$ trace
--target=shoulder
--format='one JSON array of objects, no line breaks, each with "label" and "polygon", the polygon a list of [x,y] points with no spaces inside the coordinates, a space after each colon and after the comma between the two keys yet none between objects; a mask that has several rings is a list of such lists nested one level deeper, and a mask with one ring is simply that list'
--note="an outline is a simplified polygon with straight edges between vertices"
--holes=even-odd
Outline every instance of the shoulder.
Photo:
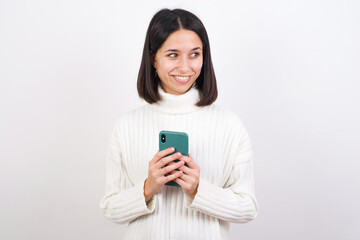
[{"label": "shoulder", "polygon": [[207,111],[209,112],[211,116],[208,116],[217,119],[218,124],[220,124],[226,127],[232,135],[241,136],[248,135],[245,125],[240,116],[236,112],[231,109],[230,108],[215,104],[211,104],[213,105],[208,106],[206,110]]}]

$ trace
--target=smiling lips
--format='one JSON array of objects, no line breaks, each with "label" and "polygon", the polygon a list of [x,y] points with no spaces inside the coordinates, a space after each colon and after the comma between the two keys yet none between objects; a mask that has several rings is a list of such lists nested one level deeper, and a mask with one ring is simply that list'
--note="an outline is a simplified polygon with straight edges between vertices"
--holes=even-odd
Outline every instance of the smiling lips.
[{"label": "smiling lips", "polygon": [[185,83],[189,81],[191,78],[191,76],[182,76],[176,75],[174,76],[173,76],[177,82],[181,83]]}]

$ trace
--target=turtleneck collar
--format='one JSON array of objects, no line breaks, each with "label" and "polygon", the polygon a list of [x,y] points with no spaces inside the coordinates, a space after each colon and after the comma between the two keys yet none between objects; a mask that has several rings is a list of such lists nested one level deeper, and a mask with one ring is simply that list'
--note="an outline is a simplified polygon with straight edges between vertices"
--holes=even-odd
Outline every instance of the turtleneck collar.
[{"label": "turtleneck collar", "polygon": [[178,95],[167,93],[162,89],[160,85],[158,87],[158,91],[161,98],[158,102],[151,104],[153,106],[159,110],[160,111],[169,114],[184,114],[192,112],[197,110],[201,108],[201,107],[194,105],[199,101],[200,97],[199,94],[199,90],[195,88],[195,83],[187,92],[181,95]]}]

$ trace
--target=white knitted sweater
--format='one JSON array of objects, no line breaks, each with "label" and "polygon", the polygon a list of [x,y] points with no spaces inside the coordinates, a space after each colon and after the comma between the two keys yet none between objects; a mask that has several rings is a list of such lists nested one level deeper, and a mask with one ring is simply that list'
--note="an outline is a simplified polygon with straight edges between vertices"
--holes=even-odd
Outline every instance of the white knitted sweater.
[{"label": "white knitted sweater", "polygon": [[[205,107],[198,107],[194,105],[199,100],[199,91],[193,86],[188,92],[182,95],[171,95],[158,88],[162,100],[154,104],[148,104],[138,109],[129,112],[118,119],[114,127],[107,154],[106,165],[106,193],[99,205],[105,217],[117,223],[128,224],[125,239],[184,240],[217,239],[228,239],[230,222],[245,223],[255,218],[258,212],[258,207],[255,196],[253,173],[252,150],[248,135],[240,119],[233,113],[213,104]],[[196,196],[192,199],[185,195],[179,187],[169,186],[164,186],[162,190],[154,196],[151,202],[146,205],[143,192],[144,182],[148,173],[148,163],[159,149],[158,137],[161,130],[186,132],[189,137],[189,151],[200,168],[200,179]]]}]

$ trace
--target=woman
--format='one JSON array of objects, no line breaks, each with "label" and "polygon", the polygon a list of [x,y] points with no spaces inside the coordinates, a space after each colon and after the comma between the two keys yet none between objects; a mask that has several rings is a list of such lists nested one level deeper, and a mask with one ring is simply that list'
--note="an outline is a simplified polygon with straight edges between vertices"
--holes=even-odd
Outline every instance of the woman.
[{"label": "woman", "polygon": [[[129,112],[118,119],[113,131],[107,157],[106,193],[100,204],[103,214],[112,221],[128,225],[125,239],[228,239],[230,222],[245,223],[255,218],[258,210],[254,189],[252,151],[248,135],[242,123],[235,114],[213,104],[217,97],[217,86],[211,58],[209,40],[203,23],[194,14],[181,9],[163,9],[156,14],[151,21],[147,32],[137,84],[139,96],[148,102],[145,106]],[[191,155],[183,156],[172,149],[158,150],[158,135],[161,130],[185,132],[189,135]],[[181,187],[163,185],[173,180]]]}]

